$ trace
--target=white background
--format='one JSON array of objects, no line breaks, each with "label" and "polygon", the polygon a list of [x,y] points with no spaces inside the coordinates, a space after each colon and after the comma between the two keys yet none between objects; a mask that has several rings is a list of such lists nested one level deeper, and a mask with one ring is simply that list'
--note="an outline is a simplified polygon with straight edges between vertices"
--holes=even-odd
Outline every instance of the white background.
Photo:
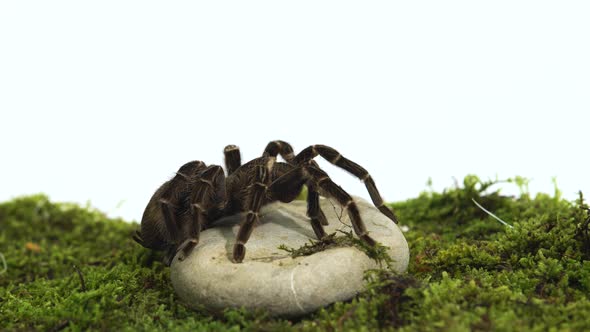
[{"label": "white background", "polygon": [[[575,199],[578,189],[590,194],[588,130],[590,123],[590,6],[588,1],[420,1],[402,2],[242,1],[238,2],[148,1],[4,1],[0,3],[0,197],[2,201],[20,195],[44,192],[56,201],[90,202],[110,215],[138,221],[151,194],[184,163],[195,158],[213,164],[223,163],[222,150],[227,143],[240,145],[244,160],[259,156],[269,140],[282,139],[291,142],[297,152],[313,143],[329,144],[370,171],[387,201],[398,201],[417,196],[431,176],[436,191],[453,185],[453,181],[473,172],[484,179],[520,175],[532,179],[531,190],[553,193],[553,175],[566,198]],[[352,193],[367,197],[363,184],[343,171],[326,165],[334,180]],[[509,185],[503,186],[506,193],[519,192]]]}]

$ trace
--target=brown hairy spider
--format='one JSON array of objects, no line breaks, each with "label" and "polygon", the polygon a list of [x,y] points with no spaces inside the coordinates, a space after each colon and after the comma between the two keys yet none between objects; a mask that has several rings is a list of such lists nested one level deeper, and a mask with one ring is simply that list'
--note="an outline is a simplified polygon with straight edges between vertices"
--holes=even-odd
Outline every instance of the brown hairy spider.
[{"label": "brown hairy spider", "polygon": [[[259,217],[259,211],[263,205],[276,201],[288,203],[296,198],[305,184],[308,188],[307,205],[307,214],[311,221],[311,225],[318,239],[322,239],[327,235],[322,226],[327,224],[327,220],[319,205],[319,195],[333,198],[347,210],[355,233],[368,244],[374,245],[375,241],[369,235],[362,220],[356,204],[350,195],[331,180],[313,159],[319,155],[331,163],[347,171],[364,182],[374,204],[381,212],[397,224],[396,216],[384,203],[371,176],[363,167],[344,157],[333,148],[323,145],[311,145],[295,156],[291,145],[283,141],[272,141],[267,146],[262,156],[242,165],[239,149],[236,145],[227,145],[224,150],[227,177],[219,165],[206,166],[202,161],[191,161],[180,167],[175,176],[160,187],[149,201],[142,218],[140,231],[136,231],[133,239],[146,248],[166,251],[165,262],[169,266],[177,253],[182,261],[198,243],[200,232],[213,226],[214,222],[222,217],[242,212],[247,212],[245,220],[240,226],[233,250],[233,258],[236,263],[242,262],[246,251],[245,246]],[[276,162],[276,158],[279,154],[287,162]]]}]

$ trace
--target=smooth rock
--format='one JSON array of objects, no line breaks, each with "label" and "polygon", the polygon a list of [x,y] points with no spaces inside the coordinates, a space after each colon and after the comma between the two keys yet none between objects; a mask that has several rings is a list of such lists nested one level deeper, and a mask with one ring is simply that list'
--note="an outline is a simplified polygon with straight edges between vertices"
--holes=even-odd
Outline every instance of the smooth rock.
[{"label": "smooth rock", "polygon": [[[296,201],[291,203],[273,203],[262,208],[260,223],[255,227],[246,247],[246,256],[241,264],[232,263],[231,256],[239,224],[244,215],[231,216],[219,221],[219,225],[201,233],[199,244],[185,260],[181,261],[175,258],[171,266],[171,281],[178,295],[186,304],[195,308],[204,308],[217,312],[229,307],[244,307],[251,310],[261,309],[275,316],[293,317],[308,313],[335,302],[349,300],[364,288],[363,274],[366,270],[378,267],[375,261],[354,246],[329,249],[308,256],[291,258],[288,252],[277,248],[282,244],[292,248],[298,248],[316,238],[306,213],[306,201]],[[394,260],[393,269],[401,273],[407,269],[409,258],[408,244],[398,226],[382,214],[371,204],[355,196],[365,225],[374,239],[390,248],[389,253]],[[346,212],[341,213],[341,207],[322,197],[321,206],[330,224],[324,228],[328,234],[341,230],[348,232],[352,229]]]}]

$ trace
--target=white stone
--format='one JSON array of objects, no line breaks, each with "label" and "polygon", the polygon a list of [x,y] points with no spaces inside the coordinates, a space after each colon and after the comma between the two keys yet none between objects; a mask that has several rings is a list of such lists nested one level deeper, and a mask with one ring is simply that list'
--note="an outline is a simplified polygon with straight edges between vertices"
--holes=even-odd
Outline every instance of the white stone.
[{"label": "white stone", "polygon": [[[261,309],[275,316],[293,317],[308,313],[335,302],[349,300],[362,290],[364,285],[363,279],[364,271],[377,267],[377,263],[356,247],[345,247],[329,249],[308,256],[291,258],[288,252],[277,248],[282,244],[295,249],[316,238],[306,213],[306,201],[296,201],[288,204],[275,203],[262,207],[260,223],[255,228],[246,246],[246,256],[241,264],[232,263],[231,256],[239,223],[243,215],[232,216],[219,221],[220,225],[202,232],[199,244],[185,260],[174,259],[171,268],[171,280],[178,295],[187,305],[197,308],[206,308],[213,311],[220,311],[228,307],[244,307],[251,310]],[[390,248],[389,253],[394,260],[393,269],[401,273],[407,269],[409,254],[408,244],[398,226],[378,211],[374,206],[359,198],[355,198],[370,235],[377,241]],[[341,213],[341,207],[326,199],[321,199],[321,206],[330,224],[324,228],[328,234],[341,230],[348,232],[352,229],[346,212]]]}]

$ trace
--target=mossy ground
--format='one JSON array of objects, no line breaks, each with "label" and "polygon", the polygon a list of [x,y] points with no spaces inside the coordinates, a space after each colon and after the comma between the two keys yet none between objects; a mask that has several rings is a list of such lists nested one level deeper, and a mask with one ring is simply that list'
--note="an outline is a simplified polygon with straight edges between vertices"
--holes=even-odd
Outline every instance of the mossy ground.
[{"label": "mossy ground", "polygon": [[[0,261],[0,329],[13,330],[203,330],[235,331],[240,330],[327,330],[355,330],[398,329],[404,331],[430,331],[493,330],[497,331],[552,330],[590,331],[590,245],[588,213],[582,200],[570,202],[561,199],[558,192],[552,195],[540,194],[533,198],[525,192],[517,198],[503,196],[493,189],[500,185],[470,177],[465,178],[463,186],[437,193],[427,192],[414,199],[393,204],[401,223],[409,227],[406,237],[410,246],[411,258],[408,273],[396,276],[385,269],[367,273],[370,284],[367,290],[349,302],[336,304],[295,321],[268,318],[263,314],[231,309],[216,317],[187,309],[175,295],[169,281],[168,269],[160,263],[160,257],[140,247],[130,238],[137,225],[106,217],[101,212],[71,204],[53,203],[44,195],[24,197],[0,204],[0,251],[6,259],[7,268],[4,272]],[[473,204],[473,198],[514,227],[503,226]]]}]

